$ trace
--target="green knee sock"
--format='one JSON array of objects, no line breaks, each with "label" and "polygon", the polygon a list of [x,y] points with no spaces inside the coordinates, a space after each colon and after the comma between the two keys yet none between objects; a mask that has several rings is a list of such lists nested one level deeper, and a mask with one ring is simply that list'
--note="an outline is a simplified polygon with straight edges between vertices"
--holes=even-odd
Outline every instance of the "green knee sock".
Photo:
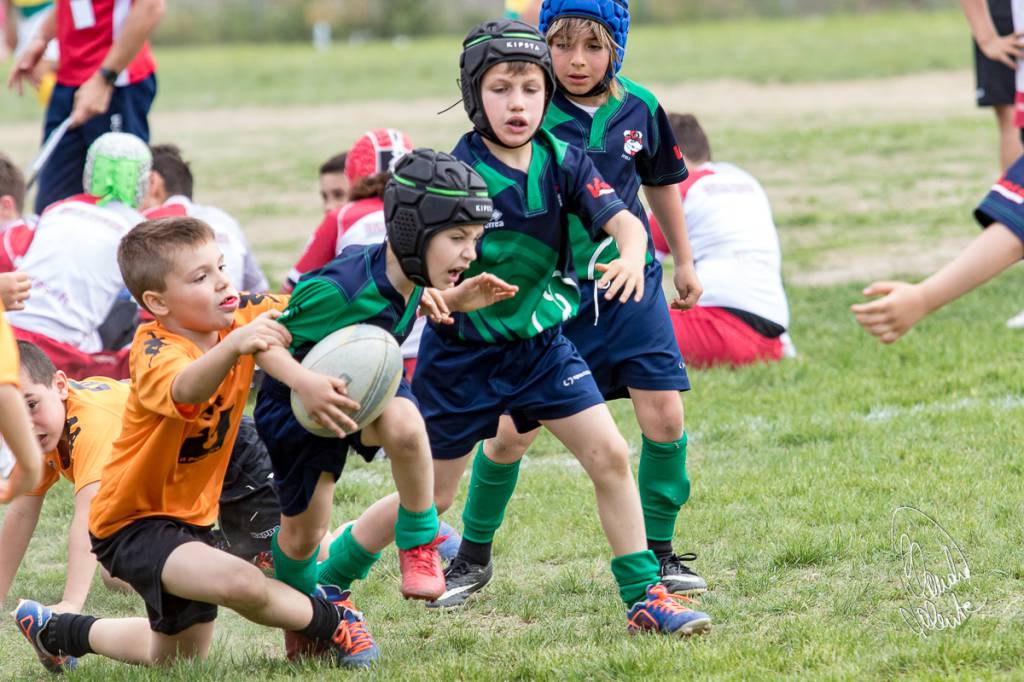
[{"label": "green knee sock", "polygon": [[295,559],[286,555],[280,547],[278,541],[279,528],[273,536],[271,546],[276,579],[298,590],[303,594],[311,594],[315,591],[317,584],[317,565],[316,561],[319,550],[319,545],[311,556],[305,559]]},{"label": "green knee sock", "polygon": [[355,580],[365,579],[374,563],[381,557],[381,553],[371,553],[361,546],[352,534],[352,525],[349,525],[331,544],[328,558],[319,565],[319,583],[333,585],[345,590],[349,589]]},{"label": "green knee sock", "polygon": [[690,482],[687,475],[686,464],[687,436],[685,432],[678,442],[658,443],[643,437],[638,474],[638,485],[648,541],[668,542],[672,540],[677,516],[682,505],[688,500],[690,493]]},{"label": "green knee sock", "polygon": [[611,570],[618,586],[621,598],[628,608],[645,598],[647,587],[652,584],[658,582],[660,565],[653,552],[647,550],[620,556],[611,559]]},{"label": "green knee sock", "polygon": [[520,463],[502,464],[494,462],[486,457],[482,442],[474,460],[467,498],[462,517],[464,526],[463,537],[471,542],[483,544],[492,543],[495,532],[503,521],[505,510],[516,486]]},{"label": "green knee sock", "polygon": [[437,538],[439,524],[436,507],[432,505],[426,510],[419,512],[410,512],[400,505],[395,530],[395,541],[398,548],[404,550],[431,543]]}]

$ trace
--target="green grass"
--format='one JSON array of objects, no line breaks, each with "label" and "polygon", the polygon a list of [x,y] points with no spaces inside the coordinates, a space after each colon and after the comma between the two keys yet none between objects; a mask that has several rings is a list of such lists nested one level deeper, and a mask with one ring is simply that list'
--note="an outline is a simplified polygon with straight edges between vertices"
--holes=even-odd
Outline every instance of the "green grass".
[{"label": "green grass", "polygon": [[[1019,333],[1003,328],[1001,321],[1017,309],[1024,273],[1014,272],[928,320],[893,348],[883,347],[861,333],[844,308],[857,297],[857,287],[790,288],[800,358],[780,365],[693,373],[694,391],[686,396],[694,496],[684,509],[678,532],[682,547],[700,552],[698,567],[714,588],[702,601],[716,621],[711,636],[692,641],[626,636],[587,479],[555,442],[543,437],[531,452],[496,548],[498,575],[486,592],[462,613],[435,614],[398,597],[396,558],[391,550],[357,594],[384,652],[375,679],[483,679],[758,678],[800,674],[815,677],[1014,677],[1023,643],[1020,595],[1024,589],[1019,496],[1021,422]],[[897,583],[900,565],[890,545],[890,519],[895,506],[910,503],[935,517],[963,547],[973,573],[969,584],[956,588],[983,608],[958,630],[920,638],[901,621],[897,608],[911,604]],[[91,657],[73,679],[234,679],[323,675],[315,666],[296,670],[282,663],[280,633],[251,626],[233,614],[222,613],[212,661],[149,674]],[[59,599],[63,537],[71,509],[65,486],[59,486],[13,593],[48,600]],[[391,486],[386,466],[352,463],[336,493],[336,519],[350,518]],[[37,664],[9,621],[0,626],[0,668],[16,680],[38,675]],[[104,615],[142,613],[138,602],[94,588],[87,611]],[[636,445],[640,436],[624,402],[613,407],[626,438]]]},{"label": "green grass", "polygon": [[[897,110],[781,113],[771,107],[761,116],[699,101],[686,102],[705,122],[717,157],[752,170],[769,193],[779,228],[799,358],[778,365],[691,373],[694,390],[685,396],[694,494],[679,522],[680,547],[700,553],[696,567],[713,585],[703,605],[716,621],[711,636],[693,641],[626,636],[587,479],[559,444],[544,435],[532,450],[497,544],[498,575],[485,594],[462,613],[435,614],[397,597],[397,560],[391,550],[356,595],[383,649],[384,662],[371,676],[386,679],[721,679],[808,678],[1017,679],[1024,638],[1020,443],[1024,434],[1020,334],[1002,326],[1023,305],[1019,268],[930,318],[894,347],[883,347],[858,329],[846,309],[870,275],[931,268],[910,259],[943,243],[965,243],[976,231],[969,213],[995,175],[995,131],[988,114],[971,113],[968,87],[963,111],[921,117]],[[279,280],[320,216],[314,192],[315,165],[371,125],[399,125],[419,144],[448,148],[467,126],[460,109],[437,118],[434,99],[326,114],[297,105],[449,95],[455,67],[435,68],[431,55],[451,58],[456,40],[416,42],[411,53],[432,66],[416,75],[397,72],[406,54],[378,44],[319,56],[301,47],[161,50],[163,82],[154,140],[179,142],[194,162],[198,199],[239,216],[271,278]],[[642,83],[718,77],[817,82],[967,67],[969,58],[964,21],[954,12],[749,22],[638,30],[631,40],[631,71]],[[965,549],[973,577],[956,592],[983,607],[956,631],[918,637],[901,620],[898,609],[912,605],[898,583],[900,565],[890,545],[890,515],[906,503],[933,515]],[[211,661],[148,672],[89,657],[75,678],[86,680],[165,680],[318,679],[331,671],[283,664],[280,633],[250,625],[223,611]],[[72,512],[68,485],[56,486],[12,595],[58,601],[63,581],[64,540]],[[351,518],[392,486],[386,467],[353,462],[336,490],[336,521]],[[9,620],[0,620],[0,680],[46,678]],[[0,100],[2,121],[21,120],[0,131],[0,144],[25,162],[31,154],[32,107],[8,115],[6,98]],[[136,598],[108,594],[97,583],[86,609],[100,615],[141,615]],[[616,403],[612,412],[632,445],[640,436],[627,404]],[[792,284],[837,271],[846,284],[825,287]],[[832,83],[817,83],[822,103],[835,93]],[[227,115],[216,107],[253,106]]]},{"label": "green grass", "polygon": [[[661,27],[638,26],[631,32],[626,72],[641,83],[667,83],[714,78],[733,78],[763,82],[784,82],[879,77],[927,71],[966,68],[970,62],[969,33],[960,12],[897,12],[817,18],[753,19],[735,22],[709,22]],[[162,110],[199,110],[215,108],[309,105],[366,100],[369,92],[376,99],[400,101],[423,97],[457,98],[456,76],[461,35],[402,42],[375,42],[339,45],[321,54],[308,46],[267,44],[221,47],[158,47],[160,92],[157,106]],[[0,121],[34,119],[39,115],[33,98],[0,97]]]}]

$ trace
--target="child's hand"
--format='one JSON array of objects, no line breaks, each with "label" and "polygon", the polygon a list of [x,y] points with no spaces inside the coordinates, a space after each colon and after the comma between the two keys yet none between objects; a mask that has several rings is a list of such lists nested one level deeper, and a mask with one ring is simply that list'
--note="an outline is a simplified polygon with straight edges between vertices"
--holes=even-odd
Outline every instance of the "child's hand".
[{"label": "child's hand", "polygon": [[420,315],[427,317],[436,324],[453,324],[454,320],[450,315],[450,311],[443,295],[438,289],[428,287],[424,289],[419,306],[419,311]]},{"label": "child's hand", "polygon": [[277,310],[268,310],[243,326],[235,329],[224,339],[231,344],[238,355],[249,355],[264,351],[275,345],[288,348],[291,342],[291,335],[284,326],[275,321],[282,313]]},{"label": "child's hand", "polygon": [[644,268],[642,259],[637,263],[632,263],[622,258],[618,258],[607,264],[596,264],[596,270],[604,274],[596,283],[597,289],[607,289],[604,298],[611,301],[618,294],[620,303],[626,303],[632,297],[634,301],[639,302],[644,296]]},{"label": "child's hand", "polygon": [[681,264],[676,261],[673,278],[678,297],[670,303],[670,307],[679,310],[687,310],[693,308],[698,302],[703,290],[692,261],[689,261]]},{"label": "child's hand", "polygon": [[294,388],[307,412],[316,422],[335,433],[339,438],[343,438],[358,429],[358,425],[344,411],[355,412],[360,408],[359,404],[347,396],[346,382],[341,379],[306,370],[304,377]]},{"label": "child's hand", "polygon": [[928,306],[920,286],[901,282],[890,282],[884,281],[873,283],[862,291],[865,296],[883,296],[879,299],[868,303],[854,304],[850,308],[859,324],[870,333],[880,338],[883,343],[893,343],[913,327],[928,311]]},{"label": "child's hand", "polygon": [[493,274],[484,272],[465,280],[448,292],[447,296],[452,309],[461,312],[471,312],[514,297],[520,287],[508,283]]},{"label": "child's hand", "polygon": [[30,297],[31,282],[27,274],[19,272],[0,273],[0,297],[6,310],[11,311],[25,309],[24,301]]}]

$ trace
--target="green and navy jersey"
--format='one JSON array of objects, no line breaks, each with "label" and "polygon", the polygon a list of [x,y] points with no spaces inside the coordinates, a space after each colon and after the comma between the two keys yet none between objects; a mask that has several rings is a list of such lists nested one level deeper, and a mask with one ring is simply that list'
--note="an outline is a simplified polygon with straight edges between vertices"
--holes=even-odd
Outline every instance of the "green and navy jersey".
[{"label": "green and navy jersey", "polygon": [[[592,116],[569,100],[561,91],[556,91],[544,121],[543,127],[560,139],[583,150],[633,214],[642,221],[648,232],[648,265],[654,261],[654,249],[646,216],[639,194],[642,185],[659,186],[676,184],[686,179],[688,173],[666,113],[651,92],[626,78],[619,77],[625,94],[619,99],[611,97]],[[610,262],[620,256],[613,240],[609,238],[595,243],[576,217],[571,217],[570,226],[574,263],[580,279],[596,279],[599,275],[595,270],[596,264]]]},{"label": "green and navy jersey", "polygon": [[476,132],[465,135],[451,153],[471,166],[484,178],[494,205],[494,213],[478,246],[477,258],[466,273],[467,278],[482,272],[489,272],[520,288],[516,296],[475,312],[454,315],[455,325],[434,327],[442,335],[455,335],[464,340],[498,343],[531,338],[545,330],[559,325],[577,313],[579,305],[579,286],[573,274],[571,249],[568,240],[569,213],[579,216],[588,239],[598,240],[605,236],[603,228],[610,219],[627,208],[583,152],[541,131],[532,140],[532,158],[527,174],[509,167],[492,155]]},{"label": "green and navy jersey", "polygon": [[1024,157],[1021,157],[1009,167],[1001,178],[993,186],[974,212],[975,217],[984,228],[996,222],[1001,223],[1013,232],[1020,240],[1024,242]]},{"label": "green and navy jersey", "polygon": [[278,320],[292,335],[291,352],[298,358],[303,357],[313,345],[334,331],[358,323],[372,324],[390,332],[401,344],[411,331],[422,294],[422,287],[417,286],[407,302],[391,283],[386,274],[387,254],[386,242],[372,245],[355,245],[348,247],[321,269],[310,273],[301,279],[294,289],[287,308]]}]

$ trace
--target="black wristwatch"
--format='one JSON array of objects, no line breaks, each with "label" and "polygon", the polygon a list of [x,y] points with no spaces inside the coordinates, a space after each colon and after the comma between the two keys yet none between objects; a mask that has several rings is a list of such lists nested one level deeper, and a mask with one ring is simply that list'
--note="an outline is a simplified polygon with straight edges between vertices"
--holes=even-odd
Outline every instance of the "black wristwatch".
[{"label": "black wristwatch", "polygon": [[102,67],[98,70],[101,76],[105,83],[113,87],[119,75],[116,71]]}]

